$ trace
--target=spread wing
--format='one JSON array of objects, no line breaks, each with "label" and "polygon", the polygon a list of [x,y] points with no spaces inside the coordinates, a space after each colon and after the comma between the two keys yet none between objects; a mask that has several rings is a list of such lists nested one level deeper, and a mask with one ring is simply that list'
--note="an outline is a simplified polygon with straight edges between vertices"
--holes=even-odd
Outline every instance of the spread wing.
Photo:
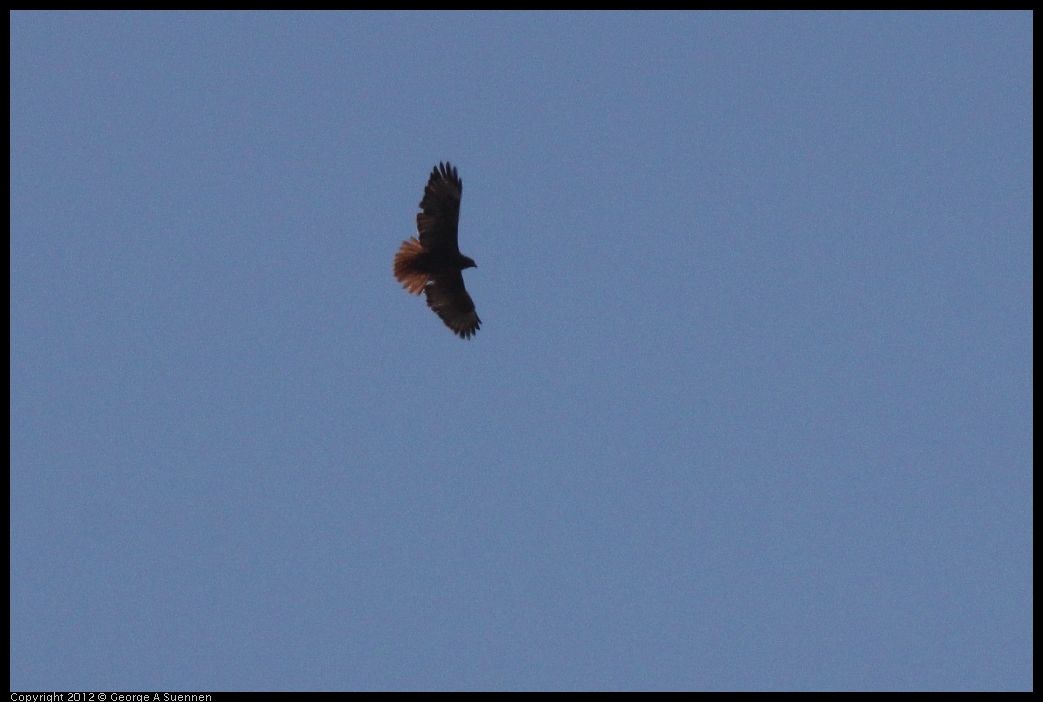
[{"label": "spread wing", "polygon": [[447,163],[441,163],[433,169],[420,204],[421,212],[417,214],[417,229],[420,242],[426,250],[441,249],[458,252],[458,225],[462,186],[456,168]]},{"label": "spread wing", "polygon": [[428,305],[453,332],[466,339],[473,335],[480,328],[480,320],[475,310],[475,306],[465,287],[460,271],[446,271],[433,276],[431,281],[424,289]]}]

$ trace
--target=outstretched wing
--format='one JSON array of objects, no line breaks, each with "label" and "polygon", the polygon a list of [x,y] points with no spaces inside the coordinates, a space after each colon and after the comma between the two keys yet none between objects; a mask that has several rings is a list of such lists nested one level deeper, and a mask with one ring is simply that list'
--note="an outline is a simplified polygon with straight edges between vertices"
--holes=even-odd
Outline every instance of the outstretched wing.
[{"label": "outstretched wing", "polygon": [[458,225],[462,186],[456,168],[447,163],[441,163],[433,169],[420,204],[421,212],[416,215],[419,240],[426,250],[441,249],[458,252]]},{"label": "outstretched wing", "polygon": [[480,320],[475,310],[475,306],[465,287],[460,271],[446,271],[433,276],[431,281],[424,288],[428,305],[453,332],[466,339],[473,335],[480,328]]}]

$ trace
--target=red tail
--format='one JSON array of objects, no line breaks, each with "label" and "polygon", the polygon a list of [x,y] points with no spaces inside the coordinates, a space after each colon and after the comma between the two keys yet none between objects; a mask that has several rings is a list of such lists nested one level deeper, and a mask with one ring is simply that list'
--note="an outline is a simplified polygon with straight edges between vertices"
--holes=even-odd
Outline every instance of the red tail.
[{"label": "red tail", "polygon": [[418,257],[425,251],[419,241],[415,237],[404,242],[394,258],[394,276],[410,294],[420,294],[429,280],[428,274],[417,269]]}]

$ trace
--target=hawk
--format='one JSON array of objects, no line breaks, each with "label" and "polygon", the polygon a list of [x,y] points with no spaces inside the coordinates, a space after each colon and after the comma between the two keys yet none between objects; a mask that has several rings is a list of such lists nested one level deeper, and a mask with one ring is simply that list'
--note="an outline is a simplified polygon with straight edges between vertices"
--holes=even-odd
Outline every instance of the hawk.
[{"label": "hawk", "polygon": [[454,333],[465,339],[475,334],[481,322],[475,311],[475,306],[464,285],[462,270],[477,266],[472,259],[460,253],[458,245],[458,224],[462,185],[456,169],[447,162],[438,164],[432,171],[419,206],[422,211],[416,215],[418,236],[403,242],[394,259],[394,276],[410,294],[425,293],[428,305]]}]

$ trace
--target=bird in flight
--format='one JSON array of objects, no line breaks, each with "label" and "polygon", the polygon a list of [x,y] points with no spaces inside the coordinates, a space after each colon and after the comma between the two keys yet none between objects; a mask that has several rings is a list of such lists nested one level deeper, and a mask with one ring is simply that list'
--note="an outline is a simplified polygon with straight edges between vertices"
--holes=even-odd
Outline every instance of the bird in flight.
[{"label": "bird in flight", "polygon": [[464,285],[461,270],[477,266],[472,259],[460,253],[458,245],[458,224],[462,185],[456,169],[446,162],[433,169],[419,206],[422,211],[416,215],[418,236],[404,242],[394,258],[394,275],[409,293],[419,295],[422,291],[426,296],[428,305],[454,333],[465,339],[475,334],[481,322],[475,311],[475,306]]}]

